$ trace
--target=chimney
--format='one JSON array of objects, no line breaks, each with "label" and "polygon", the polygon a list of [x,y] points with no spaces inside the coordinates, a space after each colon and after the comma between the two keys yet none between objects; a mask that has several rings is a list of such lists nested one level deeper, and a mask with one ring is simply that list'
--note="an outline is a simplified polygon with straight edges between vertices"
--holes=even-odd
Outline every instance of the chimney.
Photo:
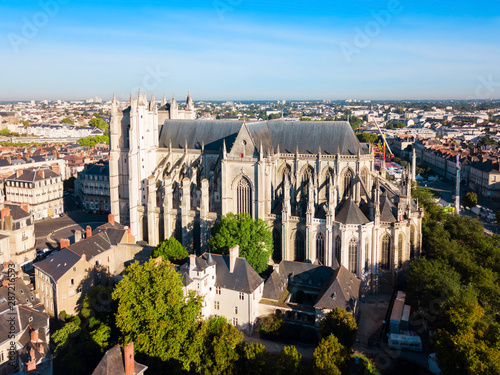
[{"label": "chimney", "polygon": [[21,206],[23,210],[27,211],[28,212],[29,212],[29,208],[28,204],[22,204]]},{"label": "chimney", "polygon": [[131,342],[124,346],[124,357],[125,375],[133,375],[135,372],[134,351],[134,347],[133,342]]},{"label": "chimney", "polygon": [[8,286],[9,282],[9,280],[7,279],[3,279],[2,281],[2,285],[3,287]]},{"label": "chimney", "polygon": [[75,230],[75,243],[80,242],[80,241],[82,238],[82,232],[79,230]]},{"label": "chimney", "polygon": [[86,261],[86,254],[82,254],[81,259],[85,261]]},{"label": "chimney", "polygon": [[30,361],[26,363],[26,370],[28,371],[32,371],[36,370],[35,352],[33,348],[31,348],[30,351]]},{"label": "chimney", "polygon": [[34,329],[35,330],[31,331],[31,342],[34,342],[35,343],[39,341],[39,339],[38,330]]},{"label": "chimney", "polygon": [[21,169],[17,169],[16,172],[16,177],[18,178],[22,175],[23,171]]},{"label": "chimney", "polygon": [[125,227],[127,231],[128,235],[128,243],[133,244],[134,242],[134,238],[131,233],[131,228],[129,227]]},{"label": "chimney", "polygon": [[87,225],[86,228],[86,238],[88,238],[92,237],[92,229],[90,225]]},{"label": "chimney", "polygon": [[108,217],[108,223],[112,225],[116,224],[115,223],[114,216],[113,214],[109,214]]},{"label": "chimney", "polygon": [[69,239],[65,238],[61,239],[60,240],[60,249],[62,249],[66,247],[70,246],[70,242]]},{"label": "chimney", "polygon": [[230,273],[233,273],[236,261],[236,258],[239,257],[239,245],[236,245],[229,250],[230,266]]},{"label": "chimney", "polygon": [[0,218],[3,220],[6,216],[10,214],[10,208],[6,207],[7,208],[3,208],[0,212]]},{"label": "chimney", "polygon": [[195,265],[196,255],[194,254],[190,254],[189,257],[189,268],[190,270],[194,270],[196,263]]}]

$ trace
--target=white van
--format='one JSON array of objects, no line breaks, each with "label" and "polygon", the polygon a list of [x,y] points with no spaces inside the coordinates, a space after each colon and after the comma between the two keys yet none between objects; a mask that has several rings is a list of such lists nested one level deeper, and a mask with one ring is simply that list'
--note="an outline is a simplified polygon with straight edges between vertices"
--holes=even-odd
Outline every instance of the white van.
[{"label": "white van", "polygon": [[389,336],[388,347],[396,349],[405,349],[415,351],[422,351],[422,343],[420,338],[418,335],[408,334],[390,334]]}]

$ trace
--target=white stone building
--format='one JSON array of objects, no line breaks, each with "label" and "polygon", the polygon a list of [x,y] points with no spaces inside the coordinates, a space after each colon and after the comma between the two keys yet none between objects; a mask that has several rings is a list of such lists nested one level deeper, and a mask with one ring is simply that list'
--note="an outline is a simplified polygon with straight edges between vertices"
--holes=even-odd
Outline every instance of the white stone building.
[{"label": "white stone building", "polygon": [[206,318],[213,316],[224,316],[230,323],[239,328],[250,332],[259,314],[259,303],[263,294],[264,281],[249,264],[246,259],[239,257],[239,246],[235,246],[230,251],[230,256],[206,253],[198,257],[192,253],[188,259],[188,262],[178,268],[178,272],[181,274],[186,293],[192,289],[205,298],[201,314]]},{"label": "white stone building", "polygon": [[375,170],[373,149],[367,144],[360,144],[348,122],[303,122],[261,121],[257,122],[176,120],[172,107],[163,101],[159,107],[153,97],[150,103],[140,92],[137,99],[131,99],[131,105],[123,111],[118,111],[116,101],[112,102],[110,129],[111,137],[110,166],[110,193],[111,211],[120,222],[129,225],[135,238],[148,241],[153,246],[173,235],[185,246],[199,253],[204,253],[212,224],[221,214],[245,212],[268,223],[273,232],[274,248],[273,261],[293,260],[319,263],[332,266],[335,259],[374,289],[380,272],[395,270],[420,252],[422,211],[411,197],[409,173],[405,175],[400,189],[381,178]]}]

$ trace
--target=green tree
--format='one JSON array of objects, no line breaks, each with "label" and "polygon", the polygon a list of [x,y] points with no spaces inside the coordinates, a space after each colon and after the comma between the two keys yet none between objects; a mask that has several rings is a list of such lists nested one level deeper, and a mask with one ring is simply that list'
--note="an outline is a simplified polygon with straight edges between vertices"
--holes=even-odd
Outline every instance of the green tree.
[{"label": "green tree", "polygon": [[89,126],[96,127],[102,130],[104,130],[104,136],[109,136],[109,124],[105,121],[102,119],[98,117],[94,117],[88,122]]},{"label": "green tree", "polygon": [[322,337],[325,338],[332,334],[336,336],[341,344],[349,349],[354,343],[357,330],[357,324],[353,315],[345,310],[338,307],[327,313],[325,317],[320,321],[319,331]]},{"label": "green tree", "polygon": [[368,133],[364,132],[366,133],[356,133],[357,138],[358,136],[359,141],[365,143],[369,143],[374,144],[378,139],[378,134]]},{"label": "green tree", "polygon": [[500,226],[500,209],[498,209],[495,215],[496,221],[498,226],[499,224]]},{"label": "green tree", "polygon": [[186,259],[189,255],[186,249],[183,248],[182,244],[173,237],[170,237],[157,245],[154,250],[152,254],[152,258],[156,258],[161,256],[163,261],[174,263],[178,263]]},{"label": "green tree", "polygon": [[316,375],[342,375],[341,368],[342,368],[346,358],[346,349],[340,344],[338,340],[333,334],[327,337],[322,339],[314,351],[313,370]]},{"label": "green tree", "polygon": [[212,237],[207,241],[211,252],[229,255],[229,249],[236,245],[239,245],[240,253],[257,272],[260,273],[267,269],[269,260],[273,247],[272,235],[266,222],[261,219],[254,220],[249,214],[243,213],[236,215],[229,213],[225,216],[223,216],[215,223],[212,233]]},{"label": "green tree", "polygon": [[235,370],[237,362],[239,358],[238,347],[243,341],[243,334],[233,326],[223,317],[212,317],[203,323],[204,338],[203,343],[203,351],[201,357],[200,368],[208,374],[214,375],[223,374],[232,374]]},{"label": "green tree", "polygon": [[192,290],[184,297],[183,286],[180,276],[169,264],[162,262],[157,263],[151,259],[142,266],[137,261],[129,266],[124,277],[118,284],[113,294],[113,298],[118,300],[118,311],[116,315],[116,325],[121,330],[125,342],[133,341],[137,352],[165,361],[173,359],[181,363],[183,368],[187,370],[199,363],[199,357],[201,341],[199,336],[203,333],[199,330],[202,299]]},{"label": "green tree", "polygon": [[22,120],[21,122],[24,126],[25,127],[29,127],[30,125],[29,121],[25,120]]},{"label": "green tree", "polygon": [[239,346],[239,359],[237,363],[238,373],[242,375],[258,375],[267,373],[266,369],[268,354],[263,344],[248,343],[244,343]]},{"label": "green tree", "polygon": [[299,367],[302,357],[300,353],[297,350],[295,346],[285,346],[281,352],[276,365],[277,369],[277,375],[297,375],[299,371]]},{"label": "green tree", "polygon": [[477,199],[477,194],[473,192],[469,192],[463,197],[462,201],[463,205],[467,207],[471,208],[476,206],[478,202]]},{"label": "green tree", "polygon": [[450,267],[438,260],[429,260],[425,258],[420,258],[413,261],[410,265],[408,276],[408,281],[407,302],[416,309],[422,308],[427,309],[431,306],[438,307],[442,305],[448,298],[452,298],[458,294],[460,290],[460,275]]},{"label": "green tree", "polygon": [[66,123],[74,125],[74,121],[71,119],[67,117],[65,118],[64,118],[59,122],[64,123]]}]

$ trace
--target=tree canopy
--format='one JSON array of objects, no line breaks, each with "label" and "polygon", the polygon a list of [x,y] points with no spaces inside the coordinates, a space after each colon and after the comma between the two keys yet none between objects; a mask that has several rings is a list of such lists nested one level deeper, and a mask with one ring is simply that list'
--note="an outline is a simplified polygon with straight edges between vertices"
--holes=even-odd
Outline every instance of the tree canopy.
[{"label": "tree canopy", "polygon": [[162,257],[162,260],[167,261],[173,263],[178,263],[186,259],[189,255],[186,249],[183,248],[182,244],[173,237],[170,237],[157,245],[154,250],[152,254],[152,258]]},{"label": "tree canopy", "polygon": [[96,127],[100,129],[104,130],[104,134],[105,136],[109,136],[109,124],[105,121],[102,119],[98,117],[94,117],[88,122],[89,126]]},{"label": "tree canopy", "polygon": [[320,321],[319,331],[323,338],[325,338],[332,334],[336,336],[342,345],[348,348],[352,347],[354,343],[357,330],[357,324],[353,315],[345,310],[338,307],[327,313],[325,317]]},{"label": "tree canopy", "polygon": [[285,346],[281,352],[276,365],[277,369],[277,375],[297,375],[299,370],[299,366],[302,358],[301,354],[298,352],[295,346]]},{"label": "tree canopy", "polygon": [[240,251],[240,256],[244,257],[253,268],[259,273],[267,269],[269,260],[273,247],[272,234],[266,222],[260,219],[254,220],[248,213],[243,213],[236,215],[229,213],[218,220],[214,226],[211,237],[208,242],[209,247],[211,252],[229,255],[229,249],[235,245],[239,245]]},{"label": "tree canopy", "polygon": [[477,220],[466,216],[462,217],[445,213],[429,196],[428,192],[416,187],[413,194],[426,209],[422,227],[423,237],[423,250],[426,256],[411,263],[409,269],[407,295],[408,301],[416,311],[436,333],[433,340],[442,374],[474,374],[478,373],[491,374],[500,372],[500,329],[497,319],[500,309],[500,238],[496,236],[489,236],[484,233],[482,224]]},{"label": "tree canopy", "polygon": [[90,136],[88,137],[82,138],[77,141],[81,146],[86,147],[93,147],[98,143],[105,143],[109,145],[109,137],[107,136],[96,136],[92,137]]},{"label": "tree canopy", "polygon": [[471,208],[476,206],[478,202],[477,198],[477,194],[473,192],[467,192],[463,198],[462,201],[463,205],[467,207]]},{"label": "tree canopy", "polygon": [[171,265],[163,262],[156,263],[153,258],[143,265],[136,262],[127,267],[125,277],[118,283],[112,297],[118,301],[118,311],[116,317],[116,325],[121,330],[125,342],[133,341],[136,351],[162,361],[175,360],[186,370],[199,364],[199,354],[201,350],[202,336],[202,331],[198,329],[201,323],[200,318],[202,299],[194,291],[190,291],[185,298],[183,291],[183,286],[180,276]]},{"label": "tree canopy", "polygon": [[356,133],[356,135],[360,142],[374,144],[378,139],[378,135],[373,133],[369,133],[363,132],[365,133]]},{"label": "tree canopy", "polygon": [[66,123],[74,125],[74,121],[71,119],[67,117],[65,118],[64,118],[59,122],[64,123]]},{"label": "tree canopy", "polygon": [[314,351],[313,369],[315,375],[341,375],[342,371],[341,370],[346,359],[346,350],[333,334],[327,337],[322,339]]}]

